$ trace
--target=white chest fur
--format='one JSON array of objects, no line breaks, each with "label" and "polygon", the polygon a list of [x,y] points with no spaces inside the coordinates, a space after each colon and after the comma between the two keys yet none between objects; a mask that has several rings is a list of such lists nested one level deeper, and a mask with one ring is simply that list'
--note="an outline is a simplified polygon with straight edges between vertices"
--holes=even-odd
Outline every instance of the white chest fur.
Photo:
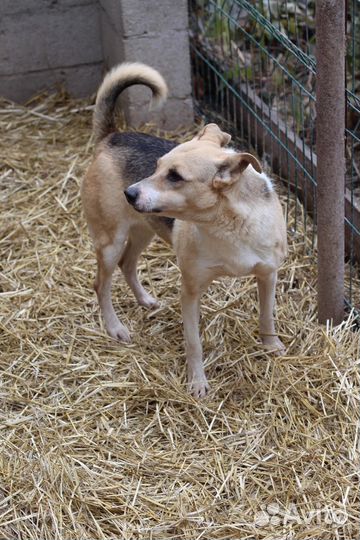
[{"label": "white chest fur", "polygon": [[267,250],[254,250],[248,243],[224,240],[220,241],[210,237],[202,237],[199,246],[199,266],[204,270],[208,270],[212,271],[217,275],[240,277],[254,273],[259,266],[272,268],[274,265],[271,255]]}]

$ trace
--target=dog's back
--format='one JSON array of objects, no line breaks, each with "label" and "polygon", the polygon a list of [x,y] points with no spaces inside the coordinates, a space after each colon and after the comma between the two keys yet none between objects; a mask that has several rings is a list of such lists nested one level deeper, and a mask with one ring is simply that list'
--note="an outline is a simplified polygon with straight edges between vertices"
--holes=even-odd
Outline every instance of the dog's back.
[{"label": "dog's back", "polygon": [[[147,86],[152,90],[152,104],[159,105],[167,98],[167,86],[160,74],[150,67],[139,63],[132,63],[118,65],[106,75],[98,91],[93,118],[93,135],[96,146],[94,160],[82,184],[82,200],[90,231],[93,237],[103,236],[98,232],[124,219],[134,219],[134,213],[125,200],[123,192],[128,186],[151,175],[155,170],[158,159],[175,147],[177,143],[151,135],[139,132],[118,132],[115,120],[118,97],[129,86],[140,84]],[[171,232],[174,220],[170,218],[154,216],[142,216],[138,214],[135,219],[146,223],[157,234],[169,243],[171,239]],[[103,197],[104,191],[108,191],[111,196]]]}]

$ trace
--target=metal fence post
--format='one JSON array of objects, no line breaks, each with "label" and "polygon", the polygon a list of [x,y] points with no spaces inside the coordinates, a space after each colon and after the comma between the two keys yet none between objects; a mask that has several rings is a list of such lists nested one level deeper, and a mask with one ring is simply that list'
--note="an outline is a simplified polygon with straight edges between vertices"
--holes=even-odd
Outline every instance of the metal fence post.
[{"label": "metal fence post", "polygon": [[334,324],[338,324],[343,320],[344,312],[344,226],[345,146],[345,0],[316,0],[316,50],[317,64],[316,87],[316,129],[317,175],[318,273],[318,316],[320,324],[332,319]]}]

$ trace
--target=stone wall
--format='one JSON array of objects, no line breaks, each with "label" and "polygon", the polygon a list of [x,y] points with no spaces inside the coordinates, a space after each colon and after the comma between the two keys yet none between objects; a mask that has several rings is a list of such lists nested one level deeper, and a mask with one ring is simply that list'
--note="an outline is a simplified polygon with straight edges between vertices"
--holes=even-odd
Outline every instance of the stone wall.
[{"label": "stone wall", "polygon": [[62,85],[74,96],[85,96],[93,93],[101,79],[103,62],[100,28],[99,6],[97,0],[0,0],[0,94],[13,100],[22,102],[43,89]]},{"label": "stone wall", "polygon": [[123,107],[128,121],[132,126],[151,120],[168,129],[190,124],[193,118],[190,77],[187,4],[185,0],[0,0],[0,95],[22,103],[45,88],[54,89],[63,86],[72,96],[81,97],[89,95],[95,92],[105,71],[121,61],[141,61],[159,69],[169,85],[169,100],[161,111],[149,114],[148,109],[150,90],[138,87],[127,90],[123,100]]},{"label": "stone wall", "polygon": [[145,118],[170,129],[176,127],[180,123],[184,125],[191,123],[193,116],[191,94],[189,43],[188,38],[188,23],[187,4],[186,0],[111,0],[100,0],[104,58],[105,64],[109,67],[123,60],[143,62],[152,66],[159,70],[165,78],[169,87],[169,99],[161,111],[152,113],[147,113],[150,91],[140,87],[128,89],[125,110],[128,122],[132,125],[139,125]]}]

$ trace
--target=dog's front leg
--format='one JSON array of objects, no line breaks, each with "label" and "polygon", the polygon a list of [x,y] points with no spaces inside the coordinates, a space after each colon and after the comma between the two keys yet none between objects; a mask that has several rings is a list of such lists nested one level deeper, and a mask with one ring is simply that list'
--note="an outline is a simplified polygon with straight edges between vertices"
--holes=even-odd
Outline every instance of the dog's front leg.
[{"label": "dog's front leg", "polygon": [[262,342],[266,349],[274,350],[279,354],[285,353],[285,348],[283,344],[276,334],[274,319],[275,292],[277,277],[277,271],[258,276],[257,276],[260,310],[260,335]]},{"label": "dog's front leg", "polygon": [[183,282],[181,299],[184,329],[187,369],[189,390],[194,397],[204,397],[208,391],[209,387],[205,374],[202,357],[202,347],[200,339],[199,330],[200,302],[201,290],[197,288],[189,287]]}]

